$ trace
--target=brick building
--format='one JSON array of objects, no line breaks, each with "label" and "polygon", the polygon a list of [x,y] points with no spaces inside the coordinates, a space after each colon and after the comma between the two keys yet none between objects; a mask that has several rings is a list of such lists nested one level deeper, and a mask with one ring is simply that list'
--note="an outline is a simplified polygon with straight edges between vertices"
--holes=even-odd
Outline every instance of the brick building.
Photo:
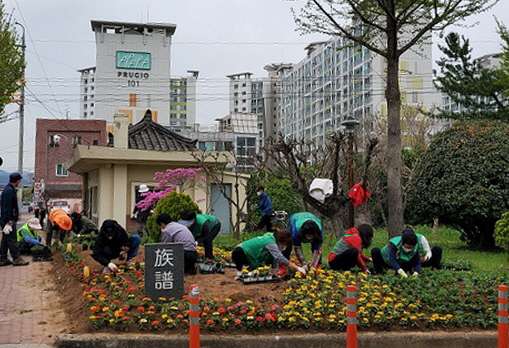
[{"label": "brick building", "polygon": [[106,120],[80,120],[37,119],[36,124],[36,135],[35,166],[34,181],[39,183],[43,182],[44,191],[43,195],[46,201],[57,198],[82,198],[83,179],[79,174],[73,173],[68,171],[65,164],[73,154],[74,149],[80,144],[92,146],[107,146]]}]

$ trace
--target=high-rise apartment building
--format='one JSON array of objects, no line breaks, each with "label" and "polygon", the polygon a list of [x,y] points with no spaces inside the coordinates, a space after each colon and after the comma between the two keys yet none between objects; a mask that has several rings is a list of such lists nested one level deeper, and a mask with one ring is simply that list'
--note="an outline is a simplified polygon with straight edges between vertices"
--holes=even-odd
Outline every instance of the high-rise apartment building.
[{"label": "high-rise apartment building", "polygon": [[154,120],[165,126],[170,125],[170,65],[172,36],[176,29],[176,25],[164,23],[133,23],[92,20],[90,25],[95,33],[96,47],[96,66],[81,70],[81,106],[80,110],[82,118],[92,118],[105,119],[108,124],[112,124],[114,114],[118,112],[128,114],[130,123],[136,123],[142,119],[147,109],[151,109]]},{"label": "high-rise apartment building", "polygon": [[[324,144],[328,134],[341,130],[341,122],[352,114],[361,124],[366,135],[375,125],[375,120],[380,120],[387,116],[387,106],[384,95],[385,89],[386,64],[384,58],[362,47],[352,47],[348,40],[341,38],[313,43],[307,46],[307,56],[284,75],[281,81],[280,130],[286,137],[292,136],[298,139],[312,140],[318,144]],[[403,104],[415,105],[427,109],[439,104],[441,100],[432,83],[432,59],[431,52],[432,46],[430,41],[419,47],[419,53],[407,52],[400,58],[400,77],[401,99]]]},{"label": "high-rise apartment building", "polygon": [[188,71],[189,76],[180,78],[171,78],[170,87],[170,123],[169,125],[171,129],[184,129],[195,124],[196,116],[196,83],[199,73],[198,71]]}]

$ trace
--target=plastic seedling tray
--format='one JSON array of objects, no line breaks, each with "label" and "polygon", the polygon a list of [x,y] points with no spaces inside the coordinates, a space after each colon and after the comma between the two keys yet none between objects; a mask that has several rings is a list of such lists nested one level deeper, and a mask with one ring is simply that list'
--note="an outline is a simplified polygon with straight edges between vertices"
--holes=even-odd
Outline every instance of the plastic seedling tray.
[{"label": "plastic seedling tray", "polygon": [[270,276],[247,276],[242,279],[242,282],[246,285],[250,284],[265,283],[272,283],[279,282],[280,280],[277,276],[273,275],[268,275]]}]

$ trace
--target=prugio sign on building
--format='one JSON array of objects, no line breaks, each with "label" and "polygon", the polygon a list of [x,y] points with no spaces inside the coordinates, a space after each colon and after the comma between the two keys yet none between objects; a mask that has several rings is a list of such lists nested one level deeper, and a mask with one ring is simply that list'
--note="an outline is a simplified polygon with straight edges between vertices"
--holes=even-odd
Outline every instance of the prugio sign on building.
[{"label": "prugio sign on building", "polygon": [[157,301],[160,297],[166,299],[173,298],[178,299],[184,295],[184,253],[182,244],[172,243],[160,243],[156,244],[145,244],[145,295],[153,300]]}]

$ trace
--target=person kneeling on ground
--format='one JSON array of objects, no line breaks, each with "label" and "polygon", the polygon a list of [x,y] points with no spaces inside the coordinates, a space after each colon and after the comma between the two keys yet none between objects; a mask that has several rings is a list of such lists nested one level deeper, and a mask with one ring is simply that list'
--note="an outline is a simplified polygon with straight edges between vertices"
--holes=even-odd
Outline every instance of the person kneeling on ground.
[{"label": "person kneeling on ground", "polygon": [[197,260],[196,243],[193,235],[187,227],[172,220],[169,214],[164,213],[157,216],[156,222],[160,227],[162,231],[161,236],[161,243],[176,243],[183,244],[184,258],[184,273],[190,275],[196,274],[196,264]]},{"label": "person kneeling on ground", "polygon": [[371,253],[373,263],[376,273],[383,274],[386,268],[393,268],[402,278],[407,278],[407,272],[411,273],[413,269],[413,276],[418,276],[421,271],[421,259],[419,253],[419,248],[417,238],[414,232],[404,231],[401,236],[395,237],[389,240],[388,244],[381,249],[377,248],[372,248]]},{"label": "person kneeling on ground", "polygon": [[431,249],[429,243],[424,235],[417,233],[410,227],[406,227],[403,232],[407,231],[414,233],[417,237],[419,248],[419,252],[421,259],[421,267],[428,267],[436,269],[441,269],[442,252],[442,248],[439,246],[435,246]]},{"label": "person kneeling on ground", "polygon": [[[295,249],[295,253],[300,263],[305,269],[321,267],[322,261],[323,230],[321,220],[313,214],[309,212],[300,212],[291,215],[288,221],[288,229],[292,236],[292,244]],[[312,259],[308,264],[306,262],[302,248],[303,243],[311,243]],[[290,258],[292,249],[292,245],[282,252],[286,258]],[[282,276],[286,274],[286,270],[285,267],[281,267],[278,275]]]},{"label": "person kneeling on ground", "polygon": [[213,241],[218,234],[221,228],[221,224],[215,216],[197,213],[193,210],[186,210],[181,215],[182,219],[177,222],[189,228],[195,238],[196,242],[203,244],[205,256],[205,258],[213,260],[214,257],[213,252]]},{"label": "person kneeling on ground", "polygon": [[57,233],[58,239],[62,244],[65,239],[67,234],[72,228],[72,220],[63,209],[55,209],[49,212],[48,221],[46,231],[46,246],[51,247],[52,243],[52,239],[53,233]]},{"label": "person kneeling on ground", "polygon": [[43,249],[37,254],[42,256],[42,261],[52,261],[52,254],[49,248],[43,244],[40,236],[38,236],[38,230],[42,230],[42,227],[39,222],[38,218],[31,218],[28,222],[22,225],[17,231],[17,241],[19,245],[19,249],[21,254],[31,254],[35,256],[33,249],[37,246],[43,247],[41,248]]},{"label": "person kneeling on ground", "polygon": [[118,224],[116,220],[109,219],[104,221],[96,238],[94,248],[93,246],[92,258],[105,267],[103,273],[117,272],[118,266],[111,261],[118,258],[121,261],[130,262],[131,258],[137,255],[141,239],[137,234],[129,236],[124,228]]},{"label": "person kneeling on ground", "polygon": [[272,264],[273,274],[277,275],[277,265],[281,264],[305,275],[306,275],[306,270],[287,259],[281,252],[291,246],[292,240],[290,232],[285,229],[276,229],[274,233],[270,232],[258,237],[253,238],[238,245],[232,252],[232,259],[236,266],[237,272],[235,278],[237,281],[241,277],[243,265],[248,265],[251,270],[261,266]]},{"label": "person kneeling on ground", "polygon": [[80,236],[93,234],[97,234],[98,233],[98,229],[96,225],[89,219],[87,217],[80,213],[75,212],[71,214],[71,217],[73,226],[73,230],[75,234],[79,237]]},{"label": "person kneeling on ground", "polygon": [[362,224],[357,228],[351,227],[347,232],[336,244],[328,257],[329,265],[332,270],[339,270],[344,271],[351,270],[353,267],[358,266],[362,272],[370,273],[364,261],[372,261],[371,258],[361,253],[363,248],[368,248],[371,244],[373,236],[373,229],[371,225],[367,224]]}]

